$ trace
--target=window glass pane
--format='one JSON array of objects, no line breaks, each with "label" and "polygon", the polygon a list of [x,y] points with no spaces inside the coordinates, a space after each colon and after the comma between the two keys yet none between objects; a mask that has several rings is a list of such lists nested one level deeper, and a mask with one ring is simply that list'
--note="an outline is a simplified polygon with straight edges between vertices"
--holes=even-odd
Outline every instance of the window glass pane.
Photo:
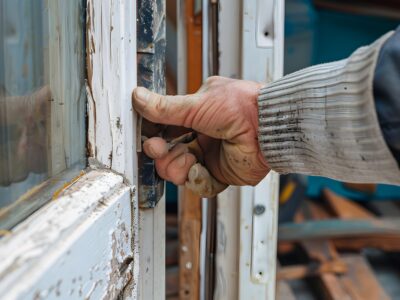
[{"label": "window glass pane", "polygon": [[[82,169],[85,165],[85,93],[84,78],[85,72],[84,27],[85,23],[84,16],[85,9],[83,0],[0,0],[0,229],[14,225],[51,198],[51,194],[56,188],[55,182],[61,183],[77,174],[67,170]],[[48,194],[43,194],[39,197],[35,194],[46,189]]]}]

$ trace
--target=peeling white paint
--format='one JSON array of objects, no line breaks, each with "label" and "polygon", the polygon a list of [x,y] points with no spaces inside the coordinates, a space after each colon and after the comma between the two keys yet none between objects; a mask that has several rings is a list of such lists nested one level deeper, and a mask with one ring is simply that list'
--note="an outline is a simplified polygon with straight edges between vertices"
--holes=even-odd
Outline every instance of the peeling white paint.
[{"label": "peeling white paint", "polygon": [[93,169],[101,165],[101,169],[90,171],[65,190],[61,196],[38,211],[14,229],[11,235],[0,239],[0,299],[112,299],[122,295],[124,299],[137,299],[139,271],[139,249],[138,245],[139,213],[137,197],[135,190],[137,183],[137,163],[135,149],[136,116],[131,106],[131,93],[136,84],[136,0],[87,0],[87,57],[88,79],[86,91],[88,95],[88,146]]},{"label": "peeling white paint", "polygon": [[131,200],[130,187],[123,182],[122,176],[103,170],[94,170],[83,176],[67,190],[64,195],[49,204],[15,228],[11,235],[4,237],[0,242],[0,299],[51,299],[56,297],[62,299],[81,299],[87,296],[92,299],[100,299],[118,295],[131,278],[132,268],[132,263],[120,274],[119,267],[127,257],[132,257],[130,228],[131,224],[131,218],[130,211],[124,208],[129,207]]},{"label": "peeling white paint", "polygon": [[132,185],[130,203],[121,203],[125,211],[130,212],[130,227],[126,227],[130,232],[130,241],[133,260],[129,285],[124,292],[124,299],[136,299],[138,294],[139,262],[139,213],[137,196],[134,190],[137,183],[136,128],[136,116],[131,103],[131,94],[137,82],[136,71],[136,0],[87,0],[87,58],[89,99],[88,106],[89,125],[88,142],[91,157],[104,166],[124,175],[125,180]]},{"label": "peeling white paint", "polygon": [[89,119],[95,123],[89,129],[94,128],[89,136],[89,143],[95,146],[91,154],[102,164],[126,176],[130,182],[134,182],[136,178],[136,167],[135,154],[136,144],[135,137],[136,127],[135,116],[131,102],[131,96],[133,89],[136,85],[136,1],[121,0],[117,1],[101,0],[97,1],[87,0],[87,22],[88,84],[90,88]]}]

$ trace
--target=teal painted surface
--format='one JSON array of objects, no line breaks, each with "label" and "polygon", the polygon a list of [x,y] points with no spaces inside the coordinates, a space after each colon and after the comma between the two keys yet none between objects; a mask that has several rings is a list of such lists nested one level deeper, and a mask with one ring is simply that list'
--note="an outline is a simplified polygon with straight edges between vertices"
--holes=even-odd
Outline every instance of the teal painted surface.
[{"label": "teal painted surface", "polygon": [[400,20],[387,19],[382,17],[367,16],[336,12],[324,10],[318,10],[315,26],[315,32],[314,47],[312,63],[315,64],[339,60],[347,57],[360,46],[367,45],[371,43],[385,33],[396,28],[400,24]]},{"label": "teal painted surface", "polygon": [[285,74],[316,64],[339,60],[347,57],[356,49],[361,46],[369,44],[385,33],[396,28],[400,24],[400,20],[390,19],[382,17],[371,16],[352,14],[333,11],[316,9],[310,0],[286,0],[285,5]]},{"label": "teal painted surface", "polygon": [[336,193],[345,197],[351,199],[359,201],[382,200],[400,200],[400,188],[395,186],[387,185],[382,184],[377,186],[376,193],[370,194],[355,191],[345,187],[342,182],[327,178],[314,176],[308,176],[307,195],[312,198],[316,198],[320,196],[321,193],[324,188],[328,188]]},{"label": "teal painted surface", "polygon": [[166,182],[166,200],[167,204],[173,204],[177,203],[177,197],[178,195],[177,186],[170,182]]}]

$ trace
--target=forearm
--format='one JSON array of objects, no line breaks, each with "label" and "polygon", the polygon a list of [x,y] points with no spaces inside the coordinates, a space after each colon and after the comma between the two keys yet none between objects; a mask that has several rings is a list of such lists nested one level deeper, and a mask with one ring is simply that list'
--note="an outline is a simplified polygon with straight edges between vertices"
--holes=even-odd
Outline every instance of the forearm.
[{"label": "forearm", "polygon": [[387,145],[381,131],[375,108],[373,93],[373,84],[374,72],[379,52],[383,44],[391,34],[387,34],[370,46],[361,48],[346,60],[310,67],[287,76],[269,85],[261,90],[259,98],[259,142],[269,167],[281,173],[298,173],[323,176],[351,182],[360,182],[400,184],[400,173],[397,163]]}]

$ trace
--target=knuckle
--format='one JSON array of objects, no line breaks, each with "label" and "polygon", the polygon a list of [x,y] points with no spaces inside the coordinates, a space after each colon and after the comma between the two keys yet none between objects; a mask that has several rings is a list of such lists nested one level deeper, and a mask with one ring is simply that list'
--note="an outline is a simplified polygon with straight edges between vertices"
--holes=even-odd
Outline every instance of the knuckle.
[{"label": "knuckle", "polygon": [[167,102],[165,96],[161,95],[157,95],[154,100],[154,104],[153,104],[156,111],[160,114],[166,114],[168,111],[168,100]]},{"label": "knuckle", "polygon": [[220,80],[221,78],[221,76],[220,76],[215,75],[211,76],[206,79],[206,83],[209,84],[215,83],[215,82]]}]

